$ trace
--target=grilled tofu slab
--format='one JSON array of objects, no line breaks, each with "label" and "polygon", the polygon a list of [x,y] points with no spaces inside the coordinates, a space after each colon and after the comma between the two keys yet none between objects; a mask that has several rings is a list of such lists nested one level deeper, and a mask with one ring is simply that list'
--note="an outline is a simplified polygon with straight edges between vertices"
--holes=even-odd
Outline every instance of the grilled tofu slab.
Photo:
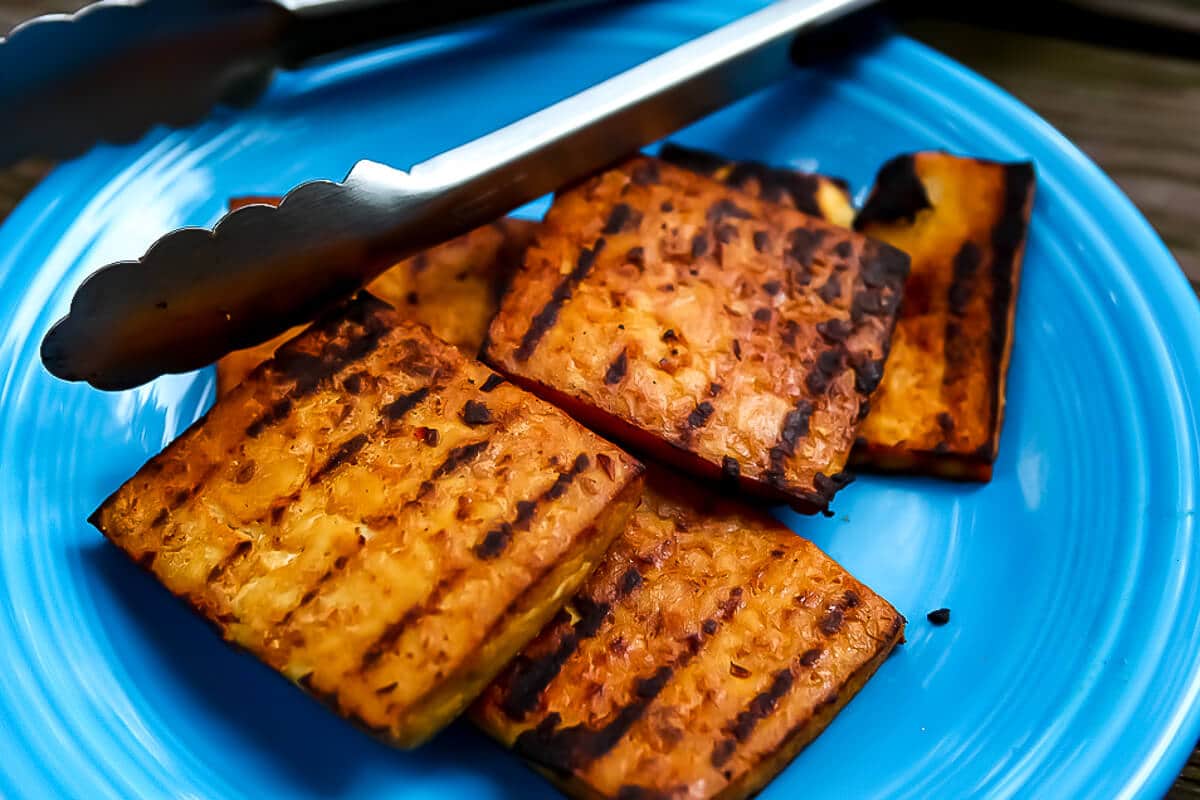
[{"label": "grilled tofu slab", "polygon": [[843,179],[788,169],[776,168],[757,161],[734,161],[710,152],[668,143],[660,149],[659,158],[676,165],[705,175],[734,188],[768,201],[788,206],[843,227],[850,227],[856,217],[848,185]]},{"label": "grilled tofu slab", "polygon": [[416,746],[456,716],[577,589],[621,530],[641,491],[641,465],[547,404],[514,386],[374,298],[364,296],[287,344],[106,501],[91,518],[104,535],[216,626],[223,635],[329,704],[337,712],[398,746]]},{"label": "grilled tofu slab", "polygon": [[[400,262],[374,280],[368,288],[371,293],[391,304],[406,317],[427,325],[436,335],[474,357],[478,353],[489,324],[496,311],[502,289],[519,263],[537,225],[531,221],[504,218]],[[223,395],[242,381],[257,365],[271,356],[278,347],[302,331],[305,326],[298,326],[265,343],[229,354],[216,363],[218,394]],[[239,198],[230,203],[233,209],[252,203],[276,204],[279,198]]]},{"label": "grilled tofu slab", "polygon": [[857,228],[910,253],[912,264],[890,357],[854,454],[854,464],[885,470],[929,473],[957,479],[989,480],[997,453],[1004,410],[1006,376],[1012,345],[1014,319],[1023,252],[1035,188],[1034,170],[1029,163],[1001,164],[931,151],[896,158],[883,167],[856,224]]},{"label": "grilled tofu slab", "polygon": [[571,796],[585,798],[743,798],[759,790],[829,723],[903,638],[904,617],[812,545],[767,516],[732,501],[720,500],[679,478],[652,470],[650,483],[627,528],[584,588],[483,694],[471,710],[478,725],[533,764]]},{"label": "grilled tofu slab", "polygon": [[780,205],[763,201],[688,170],[639,156],[557,195],[492,324],[484,356],[501,370],[599,430],[700,476],[724,479],[755,493],[784,500],[808,514],[823,509],[847,479],[843,472],[866,401],[880,378],[908,264],[907,256],[896,249]]}]

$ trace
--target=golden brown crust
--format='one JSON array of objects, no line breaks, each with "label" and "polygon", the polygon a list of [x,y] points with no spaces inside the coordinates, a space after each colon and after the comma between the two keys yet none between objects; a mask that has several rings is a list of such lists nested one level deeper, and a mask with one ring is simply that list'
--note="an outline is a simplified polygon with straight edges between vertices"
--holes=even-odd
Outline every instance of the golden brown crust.
[{"label": "golden brown crust", "polygon": [[897,250],[790,209],[737,192],[698,174],[640,156],[563,192],[555,200],[490,329],[486,357],[499,368],[601,430],[702,476],[726,478],[753,492],[785,500],[809,514],[824,508],[846,479],[843,472],[862,407],[881,373],[908,259]]},{"label": "golden brown crust", "polygon": [[913,263],[884,377],[861,429],[853,464],[884,470],[926,472],[957,479],[988,480],[998,449],[1022,255],[1036,183],[1031,163],[1006,164],[958,157],[938,152],[924,152],[895,159],[884,166],[855,227],[910,253]]},{"label": "golden brown crust", "polygon": [[755,161],[733,161],[714,153],[667,143],[660,150],[659,157],[663,160],[710,177],[731,187],[768,201],[791,207],[839,226],[851,227],[855,213],[848,185],[843,179],[795,170],[779,168]]},{"label": "golden brown crust", "polygon": [[[406,317],[427,325],[436,335],[473,357],[477,354],[498,304],[500,293],[519,262],[538,224],[530,221],[506,218],[477,229],[398,263],[373,281],[367,288],[372,294],[391,304]],[[229,354],[216,363],[218,394],[223,395],[243,380],[257,365],[271,356],[279,346],[303,330],[305,326],[298,326],[265,343]],[[251,197],[231,200],[231,210],[253,203],[276,204],[279,198]]]},{"label": "golden brown crust", "polygon": [[622,527],[640,489],[641,465],[549,405],[530,396],[374,298],[364,296],[287,344],[104,503],[92,520],[107,537],[219,628],[224,638],[248,650],[359,724],[400,746],[415,745],[446,724],[541,627],[590,572]]},{"label": "golden brown crust", "polygon": [[628,527],[580,593],[479,698],[471,711],[477,723],[576,797],[746,797],[761,787],[825,726],[903,637],[903,616],[817,549],[769,517],[736,503],[723,501],[677,477],[652,470],[650,484]]}]

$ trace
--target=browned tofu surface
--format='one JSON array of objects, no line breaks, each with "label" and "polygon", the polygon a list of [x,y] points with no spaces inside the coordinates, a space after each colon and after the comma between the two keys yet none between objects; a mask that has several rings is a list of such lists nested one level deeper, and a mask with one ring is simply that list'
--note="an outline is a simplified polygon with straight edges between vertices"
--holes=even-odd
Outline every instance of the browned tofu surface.
[{"label": "browned tofu surface", "polygon": [[792,207],[804,213],[821,218],[838,226],[851,227],[855,213],[847,182],[839,178],[774,167],[755,161],[734,161],[710,152],[668,143],[661,148],[659,158],[684,168],[706,175],[734,188],[768,201]]},{"label": "browned tofu surface", "polygon": [[[391,304],[406,317],[427,325],[436,335],[472,356],[477,354],[490,322],[496,311],[501,291],[516,267],[536,228],[536,222],[505,218],[400,262],[374,280],[368,288],[371,293]],[[231,353],[216,362],[218,394],[222,396],[243,380],[257,365],[271,356],[279,346],[304,329],[302,325],[260,345]],[[230,203],[234,209],[250,203],[276,204],[278,198],[239,198]]]},{"label": "browned tofu surface", "polygon": [[989,480],[998,450],[1022,256],[1035,188],[1034,170],[1029,163],[1004,164],[958,157],[937,151],[899,157],[882,168],[875,186],[856,223],[856,227],[911,254],[912,267],[883,381],[873,399],[854,454],[854,464],[880,469],[930,473],[958,479]]},{"label": "browned tofu surface", "polygon": [[903,637],[904,619],[896,610],[812,545],[766,515],[713,495],[674,476],[652,470],[650,483],[627,528],[579,594],[478,699],[471,713],[484,729],[532,763],[572,796],[591,798],[662,797],[743,798],[761,788],[831,721]]},{"label": "browned tofu surface", "polygon": [[419,743],[452,719],[573,594],[620,532],[641,491],[641,465],[547,404],[514,386],[374,298],[362,295],[340,315],[328,318],[287,344],[106,501],[91,519],[108,538],[217,627],[226,639],[248,650],[352,720],[401,747]]},{"label": "browned tofu surface", "polygon": [[604,433],[698,475],[727,480],[810,513],[823,509],[847,479],[843,472],[862,410],[881,373],[909,260],[900,251],[791,209],[746,195],[696,173],[640,156],[561,193],[554,202],[489,331],[486,358],[502,370]]}]

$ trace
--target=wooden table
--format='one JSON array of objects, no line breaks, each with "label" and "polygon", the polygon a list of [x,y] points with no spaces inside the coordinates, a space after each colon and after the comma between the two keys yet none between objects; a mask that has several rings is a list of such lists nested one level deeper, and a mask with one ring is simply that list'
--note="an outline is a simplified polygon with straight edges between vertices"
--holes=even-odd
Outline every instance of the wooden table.
[{"label": "wooden table", "polygon": [[[907,32],[964,63],[1016,95],[1053,124],[1108,172],[1146,215],[1173,252],[1196,291],[1200,294],[1200,2],[1189,0],[1040,0],[1036,3],[1006,0],[1003,9],[958,8],[973,4],[935,3],[929,12],[904,23]],[[51,164],[33,161],[0,172],[0,221],[49,169]],[[73,10],[84,4],[78,0],[0,0],[0,32],[32,14]],[[1200,800],[1200,748],[1196,750],[1167,796],[1171,800]]]}]

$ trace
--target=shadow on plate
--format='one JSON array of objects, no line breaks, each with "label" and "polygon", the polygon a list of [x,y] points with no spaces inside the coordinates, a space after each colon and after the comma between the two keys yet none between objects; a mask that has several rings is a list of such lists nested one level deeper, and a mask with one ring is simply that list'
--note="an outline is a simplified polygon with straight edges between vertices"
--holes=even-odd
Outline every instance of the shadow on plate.
[{"label": "shadow on plate", "polygon": [[415,778],[428,789],[456,791],[466,785],[493,787],[496,797],[524,798],[555,795],[548,785],[468,724],[460,720],[419,750],[408,752],[392,749],[343,721],[248,654],[234,650],[216,637],[210,627],[110,544],[99,542],[83,548],[83,561],[97,578],[95,618],[106,621],[106,631],[129,678],[171,730],[162,738],[186,743],[196,758],[232,784],[249,789],[256,779],[292,795],[326,797],[355,794],[358,782],[383,788],[401,781],[411,788]]}]

